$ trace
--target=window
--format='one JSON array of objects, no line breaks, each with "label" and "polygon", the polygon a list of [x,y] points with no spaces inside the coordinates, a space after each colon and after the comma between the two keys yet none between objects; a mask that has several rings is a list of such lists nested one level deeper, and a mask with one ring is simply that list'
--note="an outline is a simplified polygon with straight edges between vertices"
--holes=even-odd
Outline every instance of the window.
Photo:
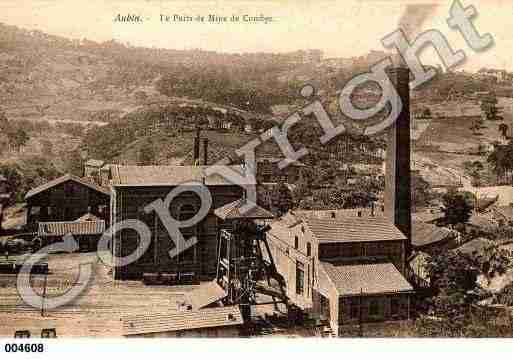
[{"label": "window", "polygon": [[399,298],[391,298],[390,305],[391,316],[395,316],[399,314],[399,307],[400,305]]},{"label": "window", "polygon": [[296,263],[296,294],[301,295],[304,293],[304,264],[298,261]]},{"label": "window", "polygon": [[305,229],[304,226],[301,226],[301,232],[304,233],[305,233]]},{"label": "window", "polygon": [[178,262],[184,264],[189,264],[194,263],[195,259],[195,246],[192,247],[178,254]]},{"label": "window", "polygon": [[299,241],[298,236],[295,236],[294,241],[294,245],[295,249],[298,249],[299,245]]},{"label": "window", "polygon": [[377,300],[375,299],[374,299],[370,301],[369,310],[369,315],[372,316],[378,316],[379,314],[379,304]]},{"label": "window", "polygon": [[179,221],[183,221],[191,219],[196,213],[195,207],[193,205],[189,204],[185,204],[180,207],[178,219]]},{"label": "window", "polygon": [[307,242],[307,256],[311,256],[311,243],[309,242]]},{"label": "window", "polygon": [[68,197],[73,196],[75,194],[75,190],[74,185],[73,183],[66,183],[64,188],[65,194]]},{"label": "window", "polygon": [[35,206],[31,208],[31,214],[35,216],[39,216],[41,212],[41,207],[37,206]]},{"label": "window", "polygon": [[350,307],[350,316],[352,319],[359,318],[360,312],[360,299],[358,298],[354,298],[351,300]]}]

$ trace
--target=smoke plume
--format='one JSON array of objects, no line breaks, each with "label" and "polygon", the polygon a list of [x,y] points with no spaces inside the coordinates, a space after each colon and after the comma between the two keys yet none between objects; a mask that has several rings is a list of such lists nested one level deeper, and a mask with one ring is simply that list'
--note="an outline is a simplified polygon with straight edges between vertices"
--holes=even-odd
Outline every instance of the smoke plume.
[{"label": "smoke plume", "polygon": [[433,14],[438,6],[437,4],[408,4],[405,9],[399,20],[399,26],[404,32],[408,38],[412,41],[415,37],[419,33],[423,30],[422,26],[427,19]]}]

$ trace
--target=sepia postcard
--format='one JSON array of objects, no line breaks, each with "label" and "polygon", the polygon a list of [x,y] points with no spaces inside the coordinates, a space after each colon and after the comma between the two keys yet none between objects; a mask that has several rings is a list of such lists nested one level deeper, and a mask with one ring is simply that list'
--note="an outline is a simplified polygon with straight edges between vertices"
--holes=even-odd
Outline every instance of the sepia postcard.
[{"label": "sepia postcard", "polygon": [[51,356],[50,347],[68,339],[102,338],[111,340],[192,338],[299,339],[368,338],[513,338],[513,68],[513,2],[496,0],[395,1],[333,0],[191,1],[171,0],[1,0],[0,5],[0,320],[1,354]]}]

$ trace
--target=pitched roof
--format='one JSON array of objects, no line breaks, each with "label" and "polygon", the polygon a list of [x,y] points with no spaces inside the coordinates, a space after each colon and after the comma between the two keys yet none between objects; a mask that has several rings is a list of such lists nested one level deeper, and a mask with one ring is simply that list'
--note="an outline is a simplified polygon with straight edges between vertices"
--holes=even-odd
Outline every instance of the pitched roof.
[{"label": "pitched roof", "polygon": [[414,247],[419,247],[440,242],[454,235],[452,231],[444,227],[439,227],[433,224],[425,223],[417,221],[413,221],[412,230],[412,243]]},{"label": "pitched roof", "polygon": [[350,265],[346,264],[325,262],[321,261],[321,267],[327,275],[329,280],[340,296],[352,296],[391,293],[412,292],[413,288],[392,263],[379,263]]},{"label": "pitched roof", "polygon": [[328,219],[321,219],[307,218],[305,221],[308,227],[315,237],[320,243],[339,242],[383,241],[392,240],[402,240],[406,239],[405,235],[398,229],[387,218],[369,217],[365,218],[361,217],[344,217],[346,218]]},{"label": "pitched roof", "polygon": [[[128,166],[114,165],[111,167],[112,175],[112,182],[114,186],[175,186],[183,183],[192,181],[201,182],[205,179],[205,185],[209,186],[222,185],[236,185],[219,174],[214,174],[206,177],[204,171],[211,166]],[[236,171],[242,174],[242,166],[226,166],[227,169]]]},{"label": "pitched roof", "polygon": [[100,219],[100,218],[90,213],[87,213],[75,220],[75,222],[93,221],[99,221]]},{"label": "pitched roof", "polygon": [[332,218],[355,217],[384,217],[384,211],[377,207],[375,207],[373,212],[372,208],[368,207],[362,208],[351,208],[345,209],[323,210],[295,210],[291,213],[301,218],[312,218],[325,219]]},{"label": "pitched roof", "polygon": [[443,217],[444,213],[439,209],[441,208],[429,208],[424,210],[415,212],[412,213],[412,220],[415,220],[421,222],[433,222]]},{"label": "pitched roof", "polygon": [[89,159],[85,164],[85,166],[97,167],[101,167],[106,163],[103,160]]},{"label": "pitched roof", "polygon": [[178,331],[204,328],[223,327],[243,324],[242,315],[238,306],[227,306],[191,311],[187,311],[169,314],[158,313],[146,315],[137,315],[127,316],[122,318],[123,326],[123,333],[125,336],[141,334]]},{"label": "pitched roof", "polygon": [[496,207],[493,209],[494,213],[498,215],[501,218],[508,221],[511,220],[513,220],[513,206],[511,205],[507,205],[509,206],[502,206]]},{"label": "pitched roof", "polygon": [[196,289],[192,291],[186,295],[188,299],[188,303],[192,305],[193,310],[201,309],[226,297],[227,295],[226,291],[215,281],[212,281],[207,283],[203,283]]},{"label": "pitched roof", "polygon": [[467,242],[459,247],[454,249],[453,251],[458,252],[465,254],[472,254],[475,252],[478,254],[482,254],[487,249],[495,246],[497,244],[492,241],[486,238],[480,237]]},{"label": "pitched roof", "polygon": [[229,219],[241,218],[254,219],[268,219],[275,218],[273,214],[267,210],[255,204],[247,211],[243,213],[241,212],[241,208],[246,204],[246,200],[242,199],[239,199],[235,201],[218,208],[214,210],[215,215],[224,220]]},{"label": "pitched roof", "polygon": [[28,199],[32,197],[49,189],[64,183],[68,181],[72,181],[90,188],[96,191],[110,196],[110,191],[86,180],[76,176],[69,174],[64,175],[58,178],[48,182],[38,187],[34,188],[27,192],[25,199]]},{"label": "pitched roof", "polygon": [[43,237],[48,236],[63,236],[68,234],[75,235],[98,235],[102,234],[105,230],[105,221],[101,220],[99,221],[68,222],[39,222],[38,235]]},{"label": "pitched roof", "polygon": [[[269,157],[261,157],[256,160],[259,164],[267,162],[274,164],[281,162],[281,161],[286,159],[287,158]],[[304,167],[306,167],[306,165],[299,161],[294,161],[289,164],[289,166]]]}]

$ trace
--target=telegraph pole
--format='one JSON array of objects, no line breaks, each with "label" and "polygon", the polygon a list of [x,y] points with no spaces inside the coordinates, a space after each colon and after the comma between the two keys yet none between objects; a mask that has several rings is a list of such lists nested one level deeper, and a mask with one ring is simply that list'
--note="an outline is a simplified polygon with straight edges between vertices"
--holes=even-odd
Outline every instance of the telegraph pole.
[{"label": "telegraph pole", "polygon": [[362,318],[362,299],[363,291],[361,288],[359,299],[359,337],[363,337],[363,333]]},{"label": "telegraph pole", "polygon": [[47,286],[47,278],[48,274],[46,271],[44,279],[43,293],[42,295],[41,310],[41,315],[43,318],[44,314],[44,309],[45,301]]}]

